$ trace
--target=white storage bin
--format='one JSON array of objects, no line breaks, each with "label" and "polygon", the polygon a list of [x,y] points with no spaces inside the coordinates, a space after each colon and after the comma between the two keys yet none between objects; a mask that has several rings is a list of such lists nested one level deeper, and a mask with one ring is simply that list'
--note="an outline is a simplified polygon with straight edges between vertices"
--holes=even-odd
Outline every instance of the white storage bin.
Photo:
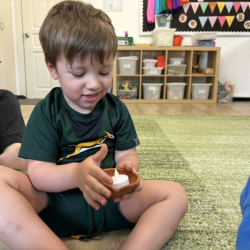
[{"label": "white storage bin", "polygon": [[167,67],[167,74],[170,75],[184,75],[186,70],[186,65],[178,65],[168,64]]},{"label": "white storage bin", "polygon": [[143,87],[143,98],[146,99],[160,99],[162,85],[164,84],[160,83],[142,83]]},{"label": "white storage bin", "polygon": [[119,74],[130,75],[134,75],[136,74],[136,70],[138,57],[132,56],[128,57],[119,57],[118,60],[118,64]]},{"label": "white storage bin", "polygon": [[192,86],[192,99],[202,100],[207,99],[208,99],[209,96],[210,86],[213,84],[209,83],[193,83]]},{"label": "white storage bin", "polygon": [[124,57],[118,57],[121,58],[138,58],[138,56],[126,56]]},{"label": "white storage bin", "polygon": [[171,83],[167,83],[167,99],[183,99],[185,87],[187,84],[183,82],[184,83],[180,82],[173,83],[175,82]]},{"label": "white storage bin", "polygon": [[154,29],[153,32],[153,45],[156,46],[173,46],[174,33],[176,29],[166,29],[160,28],[162,29]]},{"label": "white storage bin", "polygon": [[185,59],[183,58],[169,58],[168,63],[171,65],[180,65],[185,63]]},{"label": "white storage bin", "polygon": [[157,60],[151,59],[144,59],[143,62],[143,67],[150,68],[152,68],[156,66]]},{"label": "white storage bin", "polygon": [[170,14],[159,14],[155,15],[155,28],[170,28],[171,18],[172,20],[172,15]]},{"label": "white storage bin", "polygon": [[161,75],[162,73],[163,68],[143,68],[143,74],[146,75]]},{"label": "white storage bin", "polygon": [[119,98],[120,99],[136,99],[137,97],[137,88],[133,88],[132,90],[122,90],[118,89],[117,91],[117,95]]}]

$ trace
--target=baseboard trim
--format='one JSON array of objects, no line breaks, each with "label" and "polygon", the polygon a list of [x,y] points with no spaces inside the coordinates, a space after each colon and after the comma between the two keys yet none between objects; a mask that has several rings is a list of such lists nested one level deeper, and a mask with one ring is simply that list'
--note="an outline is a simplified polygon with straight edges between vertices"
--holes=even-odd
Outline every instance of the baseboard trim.
[{"label": "baseboard trim", "polygon": [[28,99],[24,98],[26,99],[22,98],[18,98],[20,105],[35,105],[41,100],[43,99]]},{"label": "baseboard trim", "polygon": [[19,99],[25,99],[27,98],[23,95],[17,95],[15,96]]},{"label": "baseboard trim", "polygon": [[250,98],[249,97],[245,98],[237,97],[233,97],[233,101],[245,101],[249,102],[250,100]]}]

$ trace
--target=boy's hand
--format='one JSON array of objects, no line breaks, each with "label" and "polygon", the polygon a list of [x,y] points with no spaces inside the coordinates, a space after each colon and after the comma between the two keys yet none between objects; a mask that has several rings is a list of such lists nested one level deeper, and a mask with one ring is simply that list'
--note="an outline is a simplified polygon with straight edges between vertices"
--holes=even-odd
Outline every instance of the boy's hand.
[{"label": "boy's hand", "polygon": [[102,161],[105,157],[107,155],[108,149],[105,143],[98,152],[94,155],[89,157],[82,162],[76,165],[74,172],[74,179],[77,185],[82,192],[84,197],[90,206],[91,205],[94,209],[99,210],[100,206],[97,202],[104,205],[108,202],[105,197],[109,198],[111,195],[111,191],[98,181],[103,181],[111,185],[112,185],[113,181],[111,177],[106,174],[100,167]]},{"label": "boy's hand", "polygon": [[[133,192],[123,195],[121,198],[114,198],[114,202],[116,203],[122,200],[126,200],[132,198],[132,196],[133,196],[135,192],[137,192],[141,191],[143,187],[141,178],[140,181],[138,185]],[[115,167],[117,168],[126,169],[124,170],[135,172],[137,174],[138,174],[137,170],[133,167],[132,163],[128,161],[125,161],[120,163]]]}]

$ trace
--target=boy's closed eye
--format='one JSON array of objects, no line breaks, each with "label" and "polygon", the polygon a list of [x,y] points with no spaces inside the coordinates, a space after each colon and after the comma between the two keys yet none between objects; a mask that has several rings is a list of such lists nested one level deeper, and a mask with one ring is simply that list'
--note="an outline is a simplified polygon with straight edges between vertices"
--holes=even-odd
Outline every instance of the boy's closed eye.
[{"label": "boy's closed eye", "polygon": [[[73,74],[73,76],[79,78],[85,75],[85,73],[81,74]],[[102,73],[101,72],[99,73],[101,76],[105,76],[109,75],[110,72]]]},{"label": "boy's closed eye", "polygon": [[73,76],[79,78],[85,75],[85,73],[81,74],[73,74]]},{"label": "boy's closed eye", "polygon": [[109,75],[110,72],[103,73],[101,72],[99,73],[101,76],[105,76]]}]

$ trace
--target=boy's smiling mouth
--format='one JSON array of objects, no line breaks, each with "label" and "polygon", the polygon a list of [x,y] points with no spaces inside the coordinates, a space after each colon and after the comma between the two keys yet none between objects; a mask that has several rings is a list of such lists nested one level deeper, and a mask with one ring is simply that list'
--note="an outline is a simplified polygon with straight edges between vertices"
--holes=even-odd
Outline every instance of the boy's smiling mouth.
[{"label": "boy's smiling mouth", "polygon": [[97,97],[98,99],[99,93],[94,93],[96,94],[82,95],[87,101],[91,102],[96,101]]}]

